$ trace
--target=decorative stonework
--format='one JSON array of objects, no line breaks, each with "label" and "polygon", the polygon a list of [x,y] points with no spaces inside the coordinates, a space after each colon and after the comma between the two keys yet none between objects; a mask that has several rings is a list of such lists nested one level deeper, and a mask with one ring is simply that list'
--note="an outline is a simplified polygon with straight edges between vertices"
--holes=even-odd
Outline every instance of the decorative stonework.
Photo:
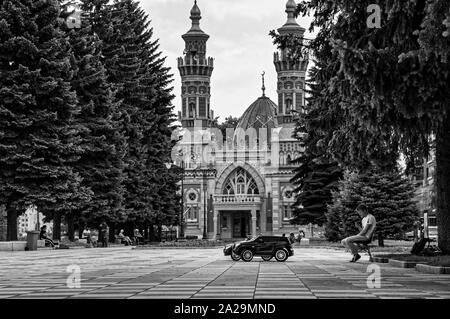
[{"label": "decorative stonework", "polygon": [[264,181],[258,173],[256,169],[247,163],[242,162],[240,163],[233,163],[228,166],[225,170],[223,170],[221,174],[217,180],[215,188],[215,194],[221,194],[223,186],[224,183],[232,172],[236,169],[240,167],[247,171],[254,179],[258,187],[259,193],[261,194],[265,194],[265,188]]}]

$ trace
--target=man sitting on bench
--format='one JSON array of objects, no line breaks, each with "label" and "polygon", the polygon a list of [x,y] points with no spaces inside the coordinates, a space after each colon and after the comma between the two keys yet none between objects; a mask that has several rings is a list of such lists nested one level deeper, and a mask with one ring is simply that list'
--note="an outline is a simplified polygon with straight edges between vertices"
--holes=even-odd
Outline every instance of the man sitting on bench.
[{"label": "man sitting on bench", "polygon": [[374,216],[368,212],[367,206],[361,203],[356,210],[362,219],[362,228],[358,234],[354,236],[348,237],[342,240],[342,244],[351,251],[353,257],[350,262],[355,262],[362,257],[358,254],[359,247],[357,243],[360,242],[364,242],[366,243],[372,240],[373,233],[376,226],[376,220]]}]

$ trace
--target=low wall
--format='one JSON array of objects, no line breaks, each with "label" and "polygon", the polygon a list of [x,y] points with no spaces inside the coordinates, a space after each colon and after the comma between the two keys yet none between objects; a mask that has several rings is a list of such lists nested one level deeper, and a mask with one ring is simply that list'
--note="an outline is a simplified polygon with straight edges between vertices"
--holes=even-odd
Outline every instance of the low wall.
[{"label": "low wall", "polygon": [[8,242],[0,242],[0,251],[25,251],[25,246],[26,248],[27,242],[25,241],[12,241]]}]

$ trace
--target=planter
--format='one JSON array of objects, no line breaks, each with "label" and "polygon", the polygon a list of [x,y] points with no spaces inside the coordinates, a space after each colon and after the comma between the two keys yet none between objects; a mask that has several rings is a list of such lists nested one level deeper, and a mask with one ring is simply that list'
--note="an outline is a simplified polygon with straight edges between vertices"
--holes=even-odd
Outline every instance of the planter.
[{"label": "planter", "polygon": [[374,262],[379,263],[389,263],[389,258],[377,256],[374,256],[373,259]]},{"label": "planter", "polygon": [[8,242],[0,242],[0,251],[25,251],[25,247],[27,246],[27,242],[25,241],[12,241]]},{"label": "planter", "polygon": [[415,268],[415,267],[418,262],[406,261],[397,260],[393,259],[389,259],[389,264],[395,267],[406,268]]},{"label": "planter", "polygon": [[[301,246],[306,245],[310,245],[310,239],[308,238],[302,238],[299,244]],[[314,241],[311,241],[311,243],[314,243]]]},{"label": "planter", "polygon": [[417,264],[415,267],[416,270],[423,273],[434,274],[450,274],[450,267],[440,266],[435,266],[423,264]]}]

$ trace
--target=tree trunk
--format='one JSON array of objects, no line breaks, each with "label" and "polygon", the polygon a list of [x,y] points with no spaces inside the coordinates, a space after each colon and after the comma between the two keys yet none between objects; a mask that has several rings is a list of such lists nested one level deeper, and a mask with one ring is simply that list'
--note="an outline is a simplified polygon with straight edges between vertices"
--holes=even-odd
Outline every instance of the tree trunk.
[{"label": "tree trunk", "polygon": [[16,241],[18,240],[18,236],[17,232],[18,232],[17,226],[17,222],[18,216],[17,211],[14,209],[8,209],[7,212],[7,241]]},{"label": "tree trunk", "polygon": [[74,217],[72,213],[70,213],[66,215],[67,229],[68,237],[69,241],[73,242],[75,239],[75,234],[74,221]]},{"label": "tree trunk", "polygon": [[155,225],[151,224],[149,226],[149,234],[150,242],[154,242],[155,240],[154,226]]},{"label": "tree trunk", "polygon": [[144,224],[144,240],[149,240],[149,235],[148,224],[146,221]]},{"label": "tree trunk", "polygon": [[85,227],[85,222],[81,219],[79,219],[78,224],[78,235],[79,239],[82,239],[83,237],[83,235],[82,235],[84,231]]},{"label": "tree trunk", "polygon": [[61,216],[59,213],[55,213],[54,215],[53,222],[53,240],[61,240]]},{"label": "tree trunk", "polygon": [[383,233],[378,233],[378,246],[380,247],[384,247],[384,238],[382,234]]},{"label": "tree trunk", "polygon": [[437,215],[438,241],[439,248],[446,254],[450,254],[450,118],[446,118],[437,133],[436,140],[436,166],[435,175],[437,198]]},{"label": "tree trunk", "polygon": [[116,228],[116,224],[113,222],[111,222],[109,226],[109,242],[114,243],[115,243]]},{"label": "tree trunk", "polygon": [[158,239],[161,243],[162,239],[162,225],[160,224],[158,224]]}]

